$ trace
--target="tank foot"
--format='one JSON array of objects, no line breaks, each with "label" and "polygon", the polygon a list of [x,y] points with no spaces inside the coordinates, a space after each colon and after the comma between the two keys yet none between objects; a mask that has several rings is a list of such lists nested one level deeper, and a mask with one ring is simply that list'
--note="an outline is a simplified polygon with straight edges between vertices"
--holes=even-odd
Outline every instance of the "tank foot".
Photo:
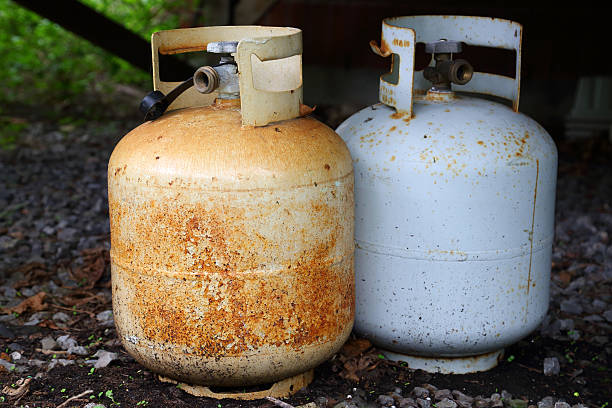
[{"label": "tank foot", "polygon": [[454,374],[464,374],[489,370],[496,366],[503,357],[504,349],[489,353],[472,356],[444,358],[426,357],[402,354],[384,350],[381,352],[390,360],[407,362],[410,369],[420,369],[431,373]]},{"label": "tank foot", "polygon": [[166,377],[159,375],[158,377],[160,381],[178,384],[182,390],[197,397],[207,397],[217,399],[225,399],[248,400],[262,399],[266,397],[284,398],[294,394],[311,383],[314,377],[314,369],[308,371],[279,381],[273,384],[266,390],[260,390],[251,392],[247,391],[239,391],[240,387],[236,387],[236,392],[229,391],[217,392],[213,391],[210,387],[198,385],[192,385],[181,383]]}]

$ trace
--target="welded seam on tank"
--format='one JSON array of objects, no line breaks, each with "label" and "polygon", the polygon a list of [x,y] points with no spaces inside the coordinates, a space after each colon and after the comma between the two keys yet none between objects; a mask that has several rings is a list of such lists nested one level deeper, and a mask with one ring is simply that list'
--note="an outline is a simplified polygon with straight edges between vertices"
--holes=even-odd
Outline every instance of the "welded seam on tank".
[{"label": "welded seam on tank", "polygon": [[173,180],[171,185],[163,185],[158,183],[152,184],[148,184],[142,181],[142,178],[136,177],[131,178],[125,177],[121,182],[121,184],[131,183],[140,190],[145,183],[145,187],[161,189],[182,190],[195,190],[205,192],[236,192],[277,191],[286,191],[299,188],[311,188],[314,186],[324,186],[341,181],[348,178],[352,178],[354,173],[353,170],[345,175],[332,179],[320,181],[314,180],[310,183],[297,185],[292,185],[284,187],[266,187],[247,189],[238,189],[228,188],[224,189],[218,188],[208,188],[203,186],[212,182],[202,180],[201,184],[195,184],[191,186],[182,186]]},{"label": "welded seam on tank", "polygon": [[[179,280],[185,279],[194,280],[201,280],[205,277],[215,274],[221,276],[225,279],[234,276],[251,276],[265,274],[277,274],[284,271],[291,270],[282,266],[278,266],[274,268],[264,269],[248,269],[239,271],[217,272],[211,272],[203,269],[196,272],[180,272],[159,268],[150,268],[137,265],[135,261],[134,264],[128,265],[123,264],[118,261],[111,247],[111,264],[119,267],[128,273],[134,271],[141,275],[156,277],[164,277],[173,278]],[[348,261],[352,261],[353,254],[346,256],[337,261],[334,261],[324,266],[330,268],[336,267]]]},{"label": "welded seam on tank", "polygon": [[533,241],[528,245],[516,248],[485,251],[478,251],[470,252],[447,250],[449,251],[437,250],[432,250],[428,251],[403,248],[392,247],[370,243],[360,240],[356,240],[356,248],[368,252],[397,257],[411,259],[456,262],[502,260],[520,257],[535,252],[539,252],[552,244],[553,238],[553,234],[549,237],[539,241],[534,246]]},{"label": "welded seam on tank", "polygon": [[536,160],[536,177],[535,182],[533,203],[532,220],[532,224],[530,233],[529,238],[531,244],[528,273],[527,288],[526,287],[527,293],[524,320],[527,321],[529,306],[529,294],[531,283],[532,262],[533,252],[533,240],[535,224],[535,217],[536,207],[537,193],[539,173],[539,160]]}]

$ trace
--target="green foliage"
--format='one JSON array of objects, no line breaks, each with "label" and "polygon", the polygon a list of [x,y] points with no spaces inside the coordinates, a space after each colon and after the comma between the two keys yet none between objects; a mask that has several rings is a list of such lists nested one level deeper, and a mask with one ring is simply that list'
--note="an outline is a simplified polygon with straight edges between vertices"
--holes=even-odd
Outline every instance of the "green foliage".
[{"label": "green foliage", "polygon": [[[45,104],[52,109],[70,104],[85,93],[98,93],[108,91],[114,83],[130,84],[145,88],[150,88],[150,76],[134,67],[125,61],[110,54],[62,28],[58,25],[33,13],[8,0],[0,0],[0,94],[0,104]],[[177,27],[179,16],[177,9],[182,2],[158,0],[82,0],[84,3],[149,40],[152,31]],[[9,136],[1,136],[0,145],[12,143]]]}]

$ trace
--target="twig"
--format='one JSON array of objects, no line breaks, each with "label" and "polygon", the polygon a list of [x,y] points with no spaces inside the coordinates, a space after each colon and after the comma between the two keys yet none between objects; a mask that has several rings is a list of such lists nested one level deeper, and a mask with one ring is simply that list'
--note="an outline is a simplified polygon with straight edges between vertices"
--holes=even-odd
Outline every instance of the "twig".
[{"label": "twig", "polygon": [[61,404],[56,407],[57,408],[61,408],[65,406],[71,401],[75,400],[84,396],[88,394],[93,393],[93,390],[89,390],[85,391],[68,399]]},{"label": "twig", "polygon": [[296,408],[292,405],[287,403],[273,397],[269,396],[267,396],[266,399],[270,401],[276,405],[283,408]]},{"label": "twig", "polygon": [[95,314],[91,312],[83,310],[75,309],[52,304],[53,307],[61,309],[75,312],[80,313],[85,313],[89,315],[90,317],[94,318],[95,316]]},{"label": "twig", "polygon": [[530,367],[519,363],[516,363],[520,366],[530,371],[542,374],[542,371],[535,368]]},{"label": "twig", "polygon": [[69,354],[68,351],[49,350],[47,349],[36,348],[35,351],[40,352],[43,354],[48,355],[58,354],[61,355]]}]

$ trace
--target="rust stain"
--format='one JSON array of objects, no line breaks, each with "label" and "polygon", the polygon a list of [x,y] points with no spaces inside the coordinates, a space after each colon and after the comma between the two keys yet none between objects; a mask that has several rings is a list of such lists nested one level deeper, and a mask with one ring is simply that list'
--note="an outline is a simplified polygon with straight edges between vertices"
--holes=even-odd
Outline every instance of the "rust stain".
[{"label": "rust stain", "polygon": [[396,112],[390,115],[389,117],[392,119],[400,119],[405,116],[407,112],[403,111],[396,111]]},{"label": "rust stain", "polygon": [[396,130],[397,127],[396,126],[392,126],[389,130],[389,132],[394,132],[392,131]]},{"label": "rust stain", "polygon": [[[527,294],[529,295],[531,284],[531,271],[532,267],[533,245],[534,235],[535,217],[536,205],[537,193],[539,174],[539,161],[540,160],[536,159],[536,178],[535,182],[533,203],[532,218],[532,222],[531,229],[529,237],[530,243],[530,250],[529,265],[527,287]],[[528,310],[529,302],[528,295],[527,300],[526,311]],[[526,319],[527,312],[525,316]]]},{"label": "rust stain", "polygon": [[[114,262],[134,269],[122,273],[121,279],[139,295],[126,299],[124,308],[145,338],[159,345],[169,344],[190,349],[192,353],[207,357],[238,356],[264,345],[286,346],[296,350],[308,345],[329,342],[341,334],[354,318],[354,282],[352,276],[352,253],[346,253],[342,263],[337,260],[337,240],[344,237],[343,227],[337,223],[339,209],[322,202],[312,202],[308,208],[303,208],[326,234],[318,243],[283,265],[267,268],[270,252],[282,251],[282,243],[274,242],[259,234],[247,234],[242,224],[248,221],[243,209],[223,206],[210,210],[201,205],[180,205],[159,201],[150,201],[137,206],[125,204],[111,195],[111,236]],[[133,240],[125,238],[127,222],[137,238]],[[174,276],[166,276],[156,271],[178,269]],[[337,191],[350,201],[348,193]]]},{"label": "rust stain", "polygon": [[369,45],[374,53],[382,57],[387,57],[392,54],[390,50],[387,42],[383,39],[381,39],[381,43],[380,48],[377,44],[375,40],[370,41]]}]

